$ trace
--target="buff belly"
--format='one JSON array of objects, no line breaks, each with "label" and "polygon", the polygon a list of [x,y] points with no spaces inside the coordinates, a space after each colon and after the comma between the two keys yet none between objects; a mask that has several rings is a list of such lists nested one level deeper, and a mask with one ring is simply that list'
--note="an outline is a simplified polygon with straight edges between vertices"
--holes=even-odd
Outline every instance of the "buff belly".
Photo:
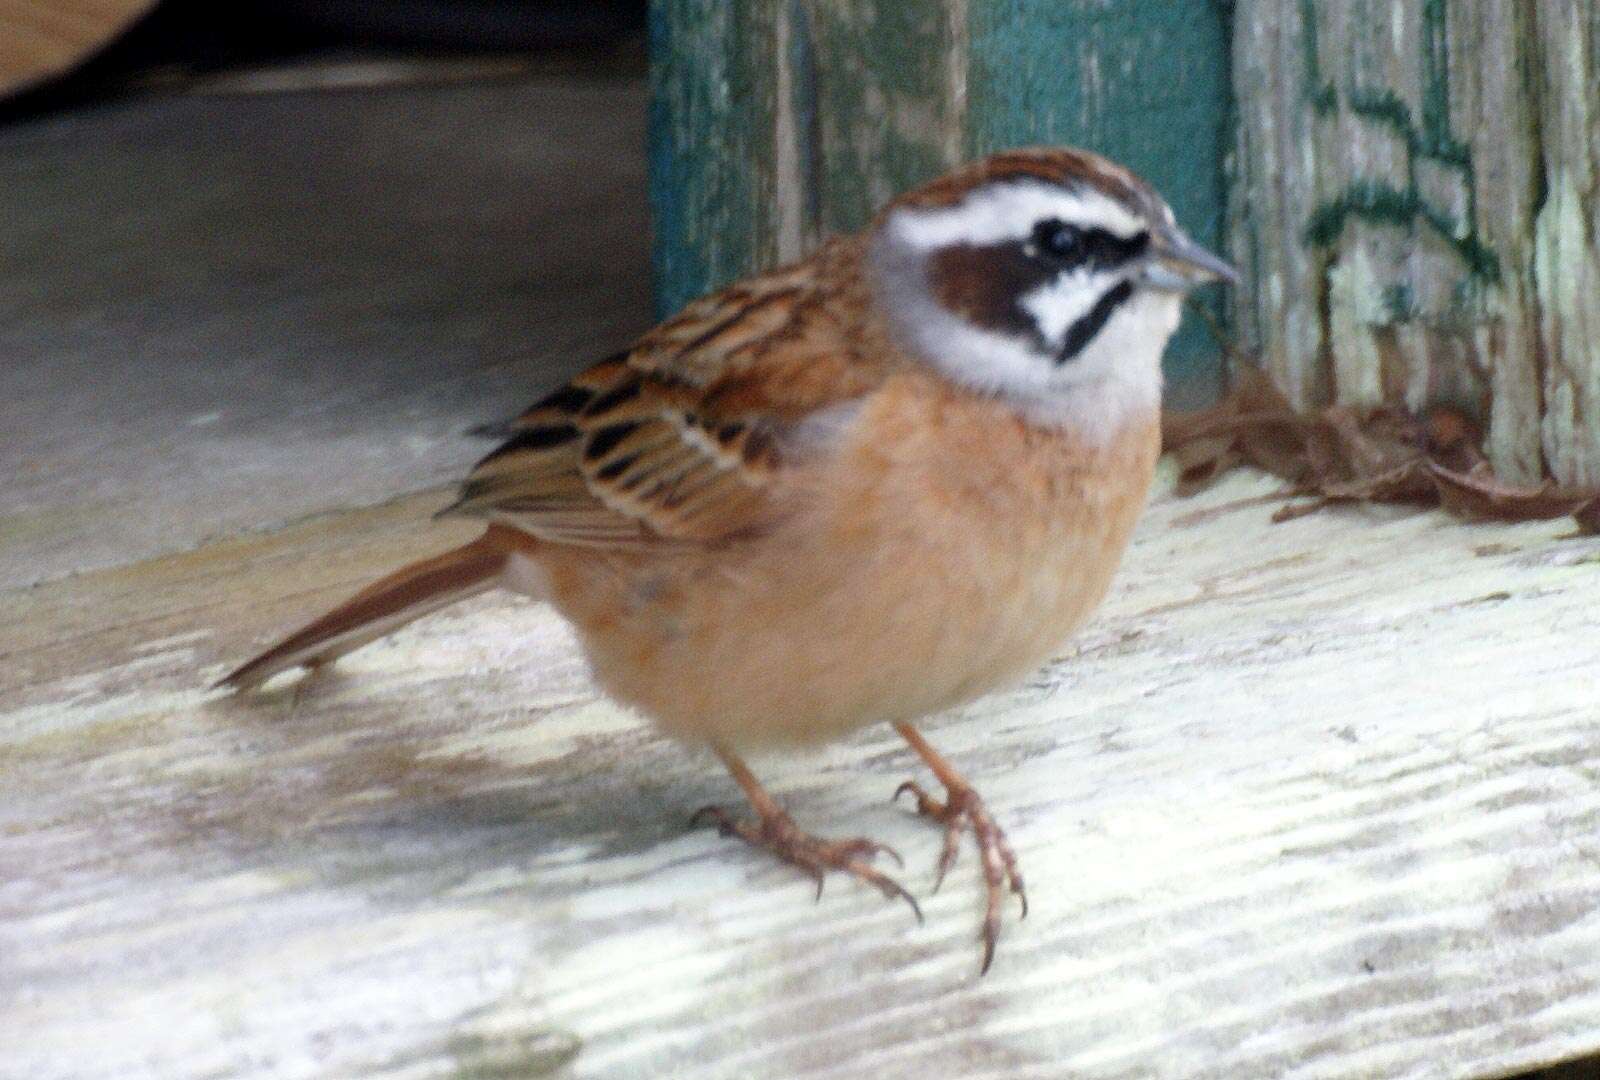
[{"label": "buff belly", "polygon": [[1100,469],[1064,473],[1049,454],[1022,455],[1023,467],[985,474],[981,498],[938,473],[939,457],[912,448],[922,472],[856,460],[829,488],[860,485],[820,512],[802,516],[758,540],[677,561],[558,559],[548,564],[554,601],[577,626],[601,687],[678,737],[741,746],[822,741],[872,722],[912,719],[963,703],[1024,676],[1055,654],[1103,598],[1142,504],[1155,449],[1151,433],[1141,430],[1133,458],[1119,462],[1118,484],[1099,484]]}]

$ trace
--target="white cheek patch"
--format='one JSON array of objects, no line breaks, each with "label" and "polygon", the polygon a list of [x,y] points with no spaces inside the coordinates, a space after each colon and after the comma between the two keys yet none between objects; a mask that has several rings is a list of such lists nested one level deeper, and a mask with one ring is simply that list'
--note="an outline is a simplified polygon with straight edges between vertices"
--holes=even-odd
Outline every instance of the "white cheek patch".
[{"label": "white cheek patch", "polygon": [[[1024,236],[1041,217],[1083,218],[1087,204],[1097,199],[1101,228],[1132,233],[1142,227],[1127,212],[1093,193],[1074,194],[1038,185],[1006,185],[1008,200],[1001,206],[997,192],[982,192],[956,208],[938,211],[902,211],[887,221],[870,254],[878,300],[902,346],[955,383],[1008,401],[1034,424],[1069,429],[1090,444],[1108,444],[1132,422],[1146,422],[1159,407],[1161,387],[1160,357],[1178,319],[1178,296],[1136,289],[1075,356],[1060,364],[1056,360],[1069,329],[1090,313],[1101,296],[1115,286],[1116,275],[1086,270],[1056,277],[1032,289],[1017,301],[1034,320],[1039,333],[1014,334],[977,326],[937,303],[927,285],[928,251],[956,243],[992,243]],[[1062,203],[1068,198],[1080,200],[1073,208]]]},{"label": "white cheek patch", "polygon": [[954,381],[987,393],[1029,396],[1047,392],[1050,379],[1050,361],[1030,340],[979,328],[930,302],[919,307],[913,316],[900,324],[914,351],[939,368]]},{"label": "white cheek patch", "polygon": [[1058,348],[1070,327],[1091,310],[1108,284],[1108,279],[1094,275],[1086,270],[1068,274],[1063,274],[1022,296],[1018,302],[1023,309],[1033,316],[1043,339]]},{"label": "white cheek patch", "polygon": [[935,324],[927,324],[919,340],[923,355],[955,382],[1011,401],[1020,413],[1037,425],[1069,430],[1088,445],[1107,445],[1120,436],[1130,422],[1146,422],[1159,410],[1162,382],[1160,359],[1179,314],[1175,295],[1142,292],[1118,308],[1101,331],[1080,354],[1060,365],[1021,339],[979,329],[953,318],[933,333]]},{"label": "white cheek patch", "polygon": [[1130,237],[1145,228],[1142,221],[1120,203],[1087,185],[1074,190],[1037,182],[1016,181],[995,184],[975,192],[955,206],[936,210],[901,209],[895,213],[889,224],[897,240],[917,250],[926,251],[958,244],[981,246],[1027,238],[1036,222],[1054,218],[1104,229],[1119,237]]},{"label": "white cheek patch", "polygon": [[1080,354],[1055,368],[1048,393],[1024,405],[1025,411],[1036,423],[1068,429],[1091,445],[1105,445],[1117,438],[1130,422],[1146,422],[1159,411],[1162,382],[1160,359],[1177,321],[1180,301],[1172,294],[1138,292],[1120,306]]},{"label": "white cheek patch", "polygon": [[926,256],[891,232],[877,240],[870,255],[879,302],[902,345],[958,383],[985,392],[1026,396],[1044,392],[1048,386],[1050,362],[1031,337],[1010,335],[979,328],[940,305],[930,293],[927,282]]},{"label": "white cheek patch", "polygon": [[[1013,402],[1018,411],[1039,425],[1069,429],[1091,445],[1105,445],[1117,437],[1131,421],[1144,421],[1159,407],[1161,387],[1160,357],[1177,321],[1179,302],[1174,294],[1137,292],[1112,315],[1106,324],[1079,354],[1061,365],[1033,339],[979,328],[940,307],[924,292],[907,289],[891,305],[895,327],[911,350],[954,382]],[[1087,299],[1047,289],[1035,290],[1040,308],[1049,307],[1052,323],[1071,325],[1076,308],[1096,302],[1091,288]]]}]

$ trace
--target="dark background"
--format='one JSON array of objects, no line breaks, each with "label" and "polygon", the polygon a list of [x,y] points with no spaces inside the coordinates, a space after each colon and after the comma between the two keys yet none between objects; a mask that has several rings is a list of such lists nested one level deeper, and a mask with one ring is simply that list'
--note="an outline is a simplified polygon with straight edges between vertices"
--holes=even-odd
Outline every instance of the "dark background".
[{"label": "dark background", "polygon": [[329,58],[382,55],[417,58],[525,53],[579,62],[600,57],[618,46],[642,46],[647,0],[241,0],[222,4],[211,0],[167,0],[117,40],[69,74],[0,105],[0,118],[49,110],[134,89],[246,67]]}]

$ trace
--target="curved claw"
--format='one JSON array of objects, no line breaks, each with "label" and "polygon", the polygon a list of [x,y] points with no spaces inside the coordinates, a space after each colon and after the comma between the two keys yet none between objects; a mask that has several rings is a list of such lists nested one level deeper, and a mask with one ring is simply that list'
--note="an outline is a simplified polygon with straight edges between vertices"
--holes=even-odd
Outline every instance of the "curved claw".
[{"label": "curved claw", "polygon": [[948,805],[933,798],[915,780],[909,780],[902,783],[896,790],[890,801],[897,802],[902,794],[910,792],[915,800],[915,811],[918,815],[942,819],[948,811]]},{"label": "curved claw", "polygon": [[820,839],[801,832],[783,812],[770,813],[753,821],[736,820],[721,807],[713,805],[700,808],[690,818],[690,827],[711,821],[722,836],[735,836],[754,846],[766,849],[811,877],[816,883],[816,902],[822,899],[827,871],[834,870],[849,874],[873,886],[889,899],[899,898],[908,903],[919,923],[925,922],[919,903],[899,882],[872,867],[869,862],[879,853],[886,854],[902,867],[904,860],[894,848],[865,838],[834,841]]},{"label": "curved claw", "polygon": [[1015,854],[1001,829],[996,825],[977,793],[959,779],[941,777],[948,792],[944,802],[933,798],[915,781],[907,780],[896,789],[894,800],[908,792],[916,798],[916,814],[938,821],[944,826],[943,845],[937,865],[933,891],[937,892],[958,858],[962,833],[971,830],[980,855],[985,889],[985,907],[980,936],[984,946],[981,973],[986,973],[992,964],[1001,927],[1002,898],[1006,889],[1018,896],[1022,919],[1028,912],[1027,897]]},{"label": "curved claw", "polygon": [[896,849],[888,845],[863,838],[849,841],[842,842],[843,849],[853,856],[863,856],[869,860],[880,854],[886,855],[895,861],[898,867],[903,868],[905,864],[903,859]]},{"label": "curved claw", "polygon": [[984,951],[979,973],[980,977],[986,974],[991,967],[995,954],[998,937],[998,927],[991,936],[986,922],[983,935]]},{"label": "curved claw", "polygon": [[950,820],[945,831],[942,851],[937,866],[933,891],[938,892],[948,872],[956,863],[959,853],[959,840],[965,820],[959,815]]},{"label": "curved claw", "polygon": [[[855,848],[864,843],[885,850],[891,850],[870,841],[851,841],[843,843],[842,850],[835,849],[841,860],[829,864],[874,886],[886,897],[903,899],[911,908],[919,924],[925,923],[924,915],[917,900],[896,880],[847,853],[847,849]],[[823,844],[824,850],[835,845]]]},{"label": "curved claw", "polygon": [[885,895],[891,898],[898,897],[903,900],[910,906],[919,925],[925,925],[925,918],[918,902],[904,887],[892,879],[884,878],[892,891],[886,891]]}]

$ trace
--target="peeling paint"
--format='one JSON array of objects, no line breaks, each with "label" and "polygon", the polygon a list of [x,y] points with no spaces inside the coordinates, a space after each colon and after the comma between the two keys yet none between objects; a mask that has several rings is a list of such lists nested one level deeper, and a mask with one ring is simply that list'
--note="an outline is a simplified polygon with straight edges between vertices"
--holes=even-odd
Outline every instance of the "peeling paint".
[{"label": "peeling paint", "polygon": [[1592,298],[1600,294],[1594,167],[1597,74],[1591,57],[1600,7],[1577,0],[1484,6],[1445,0],[1407,0],[1389,5],[1324,5],[1305,0],[1291,8],[1266,0],[1245,0],[1236,6],[1234,77],[1240,115],[1233,234],[1236,254],[1256,271],[1235,298],[1236,324],[1246,350],[1258,351],[1297,405],[1451,402],[1485,417],[1489,455],[1499,476],[1526,482],[1550,474],[1566,484],[1600,481],[1600,318]]}]

